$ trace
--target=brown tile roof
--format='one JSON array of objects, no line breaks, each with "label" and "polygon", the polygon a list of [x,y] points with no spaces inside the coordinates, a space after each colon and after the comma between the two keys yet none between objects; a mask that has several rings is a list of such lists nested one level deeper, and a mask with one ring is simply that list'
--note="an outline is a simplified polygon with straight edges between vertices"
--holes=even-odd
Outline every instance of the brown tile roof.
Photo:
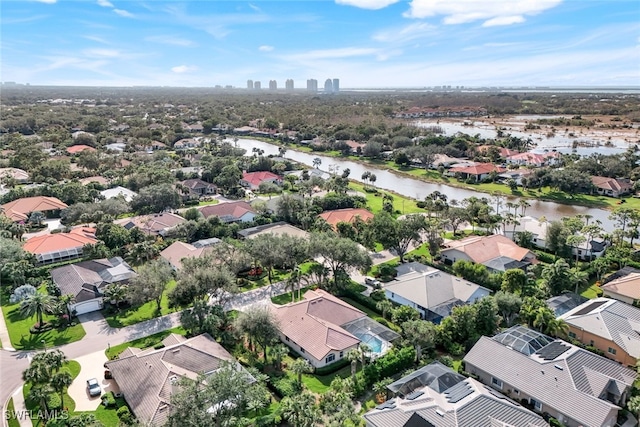
[{"label": "brown tile roof", "polygon": [[182,260],[186,258],[197,258],[207,251],[211,250],[211,247],[196,247],[188,243],[177,241],[160,252],[160,256],[171,264],[176,270],[180,270],[182,267]]},{"label": "brown tile roof", "polygon": [[76,154],[86,150],[87,151],[91,151],[95,153],[96,149],[90,146],[82,144],[78,144],[80,145],[76,145],[66,148],[66,152],[70,154]]},{"label": "brown tile roof", "polygon": [[26,251],[36,255],[76,248],[81,247],[87,244],[94,244],[99,241],[95,238],[95,230],[91,229],[80,228],[75,229],[68,233],[64,233],[48,234],[31,238],[25,242],[23,249]]},{"label": "brown tile roof", "polygon": [[640,273],[632,273],[619,278],[601,286],[601,288],[606,295],[608,291],[637,300],[640,299]]},{"label": "brown tile roof", "polygon": [[211,216],[225,217],[232,218],[232,220],[237,220],[247,213],[247,212],[256,213],[249,203],[242,201],[236,201],[234,202],[220,203],[216,205],[211,205],[200,208],[200,211],[206,219]]},{"label": "brown tile roof", "polygon": [[183,217],[169,212],[162,212],[164,213],[144,215],[116,220],[114,223],[129,229],[136,227],[148,234],[159,234],[186,221]]},{"label": "brown tile roof", "polygon": [[468,256],[476,263],[483,263],[499,257],[505,257],[520,261],[530,254],[530,251],[517,245],[507,237],[500,235],[493,235],[489,236],[470,236],[466,238],[445,244],[447,248],[443,252],[450,249],[455,249],[465,253]]},{"label": "brown tile roof", "polygon": [[5,215],[14,221],[26,220],[29,214],[36,211],[44,212],[64,209],[68,207],[65,203],[54,197],[37,196],[18,199],[2,205]]},{"label": "brown tile roof", "polygon": [[592,183],[597,187],[605,190],[609,190],[617,192],[627,192],[633,188],[632,184],[627,180],[620,179],[608,177],[592,176]]},{"label": "brown tile roof", "polygon": [[147,351],[122,353],[119,359],[107,362],[106,366],[110,370],[132,411],[143,423],[149,423],[153,425],[162,425],[166,422],[170,409],[170,395],[174,388],[173,383],[182,377],[196,378],[199,373],[208,373],[217,370],[223,361],[232,361],[233,357],[208,334],[203,334],[168,346],[162,349]]},{"label": "brown tile roof", "polygon": [[498,173],[506,172],[506,169],[489,163],[480,163],[475,165],[464,167],[458,167],[449,169],[450,172],[457,173],[463,173],[471,175],[480,175],[487,174],[494,171]]},{"label": "brown tile roof", "polygon": [[348,222],[350,223],[354,221],[356,217],[360,217],[361,220],[366,221],[370,219],[373,219],[374,215],[366,209],[358,208],[344,208],[346,209],[331,210],[323,212],[319,216],[335,228],[339,222]]},{"label": "brown tile roof", "polygon": [[101,176],[93,176],[91,177],[83,178],[78,181],[83,185],[87,185],[92,182],[95,182],[101,185],[105,186],[109,184],[109,181],[105,178]]},{"label": "brown tile roof", "polygon": [[270,180],[275,180],[280,181],[281,177],[271,172],[265,171],[258,171],[256,172],[244,172],[243,175],[242,180],[254,186],[259,186],[263,181]]},{"label": "brown tile roof", "polygon": [[360,340],[339,326],[350,321],[366,316],[366,314],[322,290],[305,292],[304,300],[282,306],[271,306],[278,320],[281,333],[288,337],[317,360],[323,360],[330,351],[339,351],[347,349],[358,344]]}]

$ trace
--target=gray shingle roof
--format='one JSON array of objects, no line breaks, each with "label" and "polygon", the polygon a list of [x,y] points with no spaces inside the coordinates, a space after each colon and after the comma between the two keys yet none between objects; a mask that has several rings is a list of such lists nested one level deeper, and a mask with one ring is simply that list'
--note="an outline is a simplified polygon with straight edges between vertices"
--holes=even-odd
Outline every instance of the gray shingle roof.
[{"label": "gray shingle roof", "polygon": [[129,265],[120,257],[116,257],[109,259],[100,259],[70,264],[51,270],[52,281],[58,285],[63,295],[69,294],[74,296],[77,302],[81,302],[101,296],[101,289],[109,283],[124,282],[137,275]]},{"label": "gray shingle roof", "polygon": [[589,301],[560,316],[568,324],[614,342],[623,349],[633,358],[640,359],[640,309],[616,300],[604,298],[599,298]]},{"label": "gray shingle roof", "polygon": [[[412,399],[396,397],[391,407],[380,406],[368,412],[364,416],[368,426],[376,427],[493,427],[497,425],[501,427],[509,426],[520,427],[549,427],[542,418],[499,393],[470,378],[465,378],[443,365],[435,363],[420,370],[433,370],[441,376],[451,375],[457,379],[448,386],[434,388],[427,385],[420,388],[422,394]],[[457,393],[457,399],[450,398]]]},{"label": "gray shingle roof", "polygon": [[114,378],[133,412],[141,421],[155,425],[163,425],[169,414],[169,407],[172,382],[183,376],[195,379],[199,373],[208,373],[219,368],[222,361],[231,361],[233,357],[208,334],[203,334],[180,342],[176,337],[166,343],[176,340],[175,344],[157,350],[151,349],[144,351],[126,351],[122,353],[119,359],[107,362],[107,366],[112,372]]},{"label": "gray shingle roof", "polygon": [[528,355],[512,349],[491,338],[482,337],[464,358],[467,371],[472,372],[483,371],[540,402],[545,406],[552,408],[587,427],[600,427],[613,413],[617,413],[619,407],[605,400],[601,400],[599,394],[593,393],[592,387],[596,384],[592,378],[597,375],[613,379],[631,388],[636,373],[612,361],[577,347],[564,343],[571,348],[553,360],[544,361],[536,354]]}]

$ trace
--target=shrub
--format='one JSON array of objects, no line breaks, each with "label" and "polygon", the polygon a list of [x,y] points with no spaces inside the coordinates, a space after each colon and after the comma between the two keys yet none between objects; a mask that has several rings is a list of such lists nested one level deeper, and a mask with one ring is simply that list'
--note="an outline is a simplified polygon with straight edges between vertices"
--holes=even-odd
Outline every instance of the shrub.
[{"label": "shrub", "polygon": [[108,392],[101,396],[102,403],[105,408],[111,408],[116,407],[116,400],[114,395],[112,391]]},{"label": "shrub", "polygon": [[381,290],[376,290],[372,292],[371,292],[370,296],[374,301],[378,301],[378,302],[383,300],[386,299],[385,291]]},{"label": "shrub", "polygon": [[130,425],[134,424],[134,421],[133,416],[127,406],[123,406],[117,409],[117,415],[121,422],[122,423],[126,425]]},{"label": "shrub", "polygon": [[9,300],[10,304],[15,304],[20,302],[26,299],[30,296],[35,294],[37,291],[35,287],[27,284],[27,285],[18,286],[10,296]]},{"label": "shrub", "polygon": [[62,403],[60,397],[58,393],[53,393],[48,396],[47,401],[47,406],[49,410],[54,410],[61,409],[62,407]]},{"label": "shrub", "polygon": [[314,372],[317,375],[322,376],[331,374],[337,371],[350,364],[348,359],[344,358],[325,366],[320,368],[316,368]]},{"label": "shrub", "polygon": [[273,379],[268,384],[273,390],[275,394],[282,398],[295,395],[299,391],[299,387],[296,380],[291,378],[283,377],[279,379]]},{"label": "shrub", "polygon": [[371,385],[383,378],[390,377],[403,370],[413,365],[416,356],[413,347],[406,347],[399,350],[393,349],[383,356],[377,359],[363,369],[363,375],[367,385]]},{"label": "shrub", "polygon": [[440,363],[444,364],[444,365],[449,367],[452,368],[453,366],[454,361],[452,357],[448,355],[443,355],[438,359]]},{"label": "shrub", "polygon": [[154,344],[154,349],[160,349],[165,347],[166,346],[162,343],[160,343],[155,345]]}]

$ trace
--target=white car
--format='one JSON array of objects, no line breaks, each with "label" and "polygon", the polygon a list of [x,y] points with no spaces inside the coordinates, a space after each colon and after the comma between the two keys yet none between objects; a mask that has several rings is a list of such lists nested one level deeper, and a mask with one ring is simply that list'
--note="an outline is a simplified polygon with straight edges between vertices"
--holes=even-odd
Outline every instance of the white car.
[{"label": "white car", "polygon": [[97,396],[101,395],[102,391],[99,383],[97,379],[96,378],[92,378],[92,379],[87,380],[87,389],[89,393],[90,396]]},{"label": "white car", "polygon": [[365,277],[365,281],[364,279],[365,284],[371,286],[375,288],[379,288],[382,286],[381,282],[374,278],[370,277]]}]

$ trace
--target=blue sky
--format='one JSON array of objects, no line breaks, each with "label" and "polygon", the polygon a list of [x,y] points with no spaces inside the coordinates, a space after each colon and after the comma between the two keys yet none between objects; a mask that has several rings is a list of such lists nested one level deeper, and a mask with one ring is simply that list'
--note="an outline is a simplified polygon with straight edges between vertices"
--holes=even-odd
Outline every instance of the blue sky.
[{"label": "blue sky", "polygon": [[202,86],[227,85],[245,88],[247,79],[260,80],[264,88],[274,78],[282,88],[286,79],[293,78],[297,87],[305,87],[307,78],[316,78],[321,86],[326,78],[340,78],[342,88],[451,86],[512,86],[516,85],[593,86],[640,85],[640,0],[428,0],[218,1],[156,1],[81,0],[3,1],[0,5],[1,40],[0,80],[34,84],[127,86],[134,85]]}]

